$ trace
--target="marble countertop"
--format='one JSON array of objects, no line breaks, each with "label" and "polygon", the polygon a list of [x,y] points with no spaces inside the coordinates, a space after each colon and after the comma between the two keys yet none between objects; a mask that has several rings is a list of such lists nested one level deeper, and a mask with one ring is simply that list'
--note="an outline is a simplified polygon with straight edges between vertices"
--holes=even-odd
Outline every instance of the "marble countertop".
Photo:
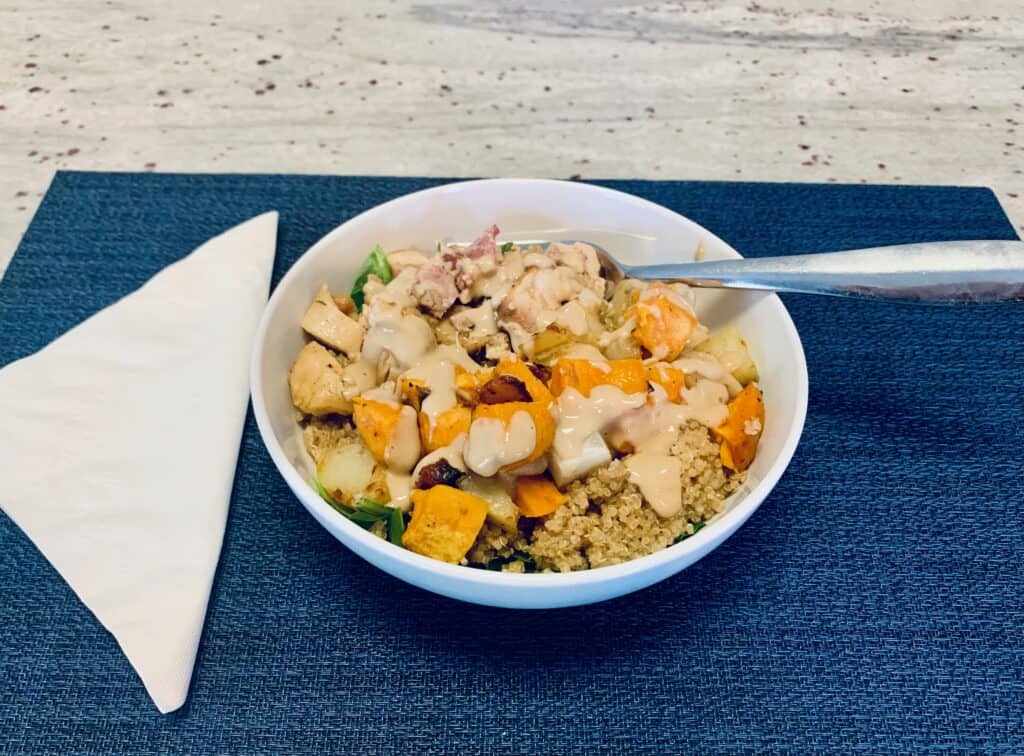
[{"label": "marble countertop", "polygon": [[57,169],[488,176],[617,177],[987,185],[994,188],[1018,230],[1024,230],[1024,9],[1019,0],[831,1],[825,11],[813,0],[645,3],[605,0],[584,3],[366,2],[211,3],[186,0],[169,5],[128,0],[41,0],[0,8],[0,264],[2,271]]}]

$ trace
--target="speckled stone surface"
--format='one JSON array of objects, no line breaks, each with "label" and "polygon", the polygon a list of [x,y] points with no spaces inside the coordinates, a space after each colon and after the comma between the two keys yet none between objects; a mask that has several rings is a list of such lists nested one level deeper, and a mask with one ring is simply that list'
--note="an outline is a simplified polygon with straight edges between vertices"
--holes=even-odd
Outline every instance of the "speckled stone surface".
[{"label": "speckled stone surface", "polygon": [[1024,226],[1024,6],[1017,0],[891,0],[644,3],[613,0],[577,4],[476,2],[213,3],[184,0],[169,5],[125,0],[41,0],[0,6],[0,271],[4,268],[55,169],[492,176],[508,175],[972,184],[993,186],[1019,233]]}]

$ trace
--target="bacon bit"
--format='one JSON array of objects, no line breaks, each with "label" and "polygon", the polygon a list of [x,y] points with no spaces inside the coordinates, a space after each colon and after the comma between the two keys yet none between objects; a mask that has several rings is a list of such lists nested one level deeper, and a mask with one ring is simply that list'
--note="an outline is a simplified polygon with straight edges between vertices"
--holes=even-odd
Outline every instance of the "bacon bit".
[{"label": "bacon bit", "polygon": [[513,376],[505,374],[499,374],[491,379],[480,388],[478,401],[483,404],[502,404],[512,402],[531,402],[531,397],[523,381]]},{"label": "bacon bit", "polygon": [[541,381],[546,384],[550,382],[552,375],[551,367],[536,363],[527,363],[527,366],[533,375]]}]

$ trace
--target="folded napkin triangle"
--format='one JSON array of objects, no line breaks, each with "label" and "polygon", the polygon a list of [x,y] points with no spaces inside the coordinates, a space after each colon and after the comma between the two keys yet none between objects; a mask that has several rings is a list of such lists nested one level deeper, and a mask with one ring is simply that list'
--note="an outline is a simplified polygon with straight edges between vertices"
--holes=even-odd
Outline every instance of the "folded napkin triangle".
[{"label": "folded napkin triangle", "polygon": [[40,351],[0,370],[0,504],[116,639],[162,713],[178,709],[186,698],[222,540],[248,398],[248,364],[253,339],[268,293],[276,245],[277,213],[262,214],[204,243],[185,258],[162,270],[142,287],[73,328]]}]

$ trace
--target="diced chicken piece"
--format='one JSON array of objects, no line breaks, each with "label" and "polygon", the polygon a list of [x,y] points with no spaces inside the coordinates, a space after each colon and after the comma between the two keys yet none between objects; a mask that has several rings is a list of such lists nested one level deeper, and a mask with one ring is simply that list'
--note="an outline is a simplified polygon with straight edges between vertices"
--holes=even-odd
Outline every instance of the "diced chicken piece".
[{"label": "diced chicken piece", "polygon": [[433,261],[418,269],[416,280],[411,291],[413,297],[419,305],[436,317],[440,318],[457,299],[459,293],[452,273],[441,262]]},{"label": "diced chicken piece", "polygon": [[637,324],[633,334],[635,339],[656,359],[669,361],[673,360],[682,352],[694,330],[698,321],[690,305],[679,292],[659,283],[655,283],[643,292],[630,312]]},{"label": "diced chicken piece", "polygon": [[565,267],[530,269],[519,282],[511,288],[498,307],[498,324],[507,328],[507,324],[516,324],[530,333],[536,333],[548,324],[541,321],[542,313],[556,310],[565,303],[577,297],[583,287],[577,275],[571,270]]},{"label": "diced chicken piece", "polygon": [[348,365],[342,370],[343,390],[346,398],[352,399],[377,386],[377,366],[366,360],[360,359]]},{"label": "diced chicken piece", "polygon": [[393,273],[396,277],[403,270],[407,268],[417,268],[429,262],[429,257],[423,252],[414,248],[406,248],[390,252],[386,256]]},{"label": "diced chicken piece", "polygon": [[497,333],[497,328],[492,301],[488,300],[478,307],[474,308],[462,307],[453,312],[449,319],[458,333],[460,345],[468,352],[472,352],[487,345],[490,338]]},{"label": "diced chicken piece", "polygon": [[343,388],[343,372],[335,356],[317,342],[309,342],[299,353],[289,372],[289,386],[293,404],[302,412],[313,415],[321,415],[334,413],[347,414],[352,412],[353,406],[350,400],[345,396]]},{"label": "diced chicken piece", "polygon": [[559,487],[563,487],[569,483],[584,476],[595,469],[611,461],[611,454],[605,442],[600,433],[595,432],[586,438],[579,454],[573,457],[566,457],[559,454],[556,446],[551,449],[549,457],[549,469],[555,482]]},{"label": "diced chicken piece", "polygon": [[385,285],[376,276],[371,274],[364,288],[365,304],[363,314],[370,326],[383,319],[389,319],[405,313],[407,309],[415,309],[416,305],[412,292],[418,276],[418,268],[406,268],[396,275]]},{"label": "diced chicken piece", "polygon": [[363,288],[364,303],[368,303],[386,289],[386,284],[374,274],[370,273]]},{"label": "diced chicken piece", "polygon": [[549,244],[547,252],[550,258],[558,264],[568,267],[579,273],[587,280],[588,286],[599,294],[604,295],[605,282],[601,275],[601,269],[599,260],[596,250],[590,245],[579,242],[571,244],[556,243]]},{"label": "diced chicken piece", "polygon": [[313,302],[307,310],[301,322],[301,327],[311,336],[326,345],[351,356],[356,355],[360,349],[363,337],[363,330],[357,322],[342,312],[333,298],[327,286],[322,285]]}]

